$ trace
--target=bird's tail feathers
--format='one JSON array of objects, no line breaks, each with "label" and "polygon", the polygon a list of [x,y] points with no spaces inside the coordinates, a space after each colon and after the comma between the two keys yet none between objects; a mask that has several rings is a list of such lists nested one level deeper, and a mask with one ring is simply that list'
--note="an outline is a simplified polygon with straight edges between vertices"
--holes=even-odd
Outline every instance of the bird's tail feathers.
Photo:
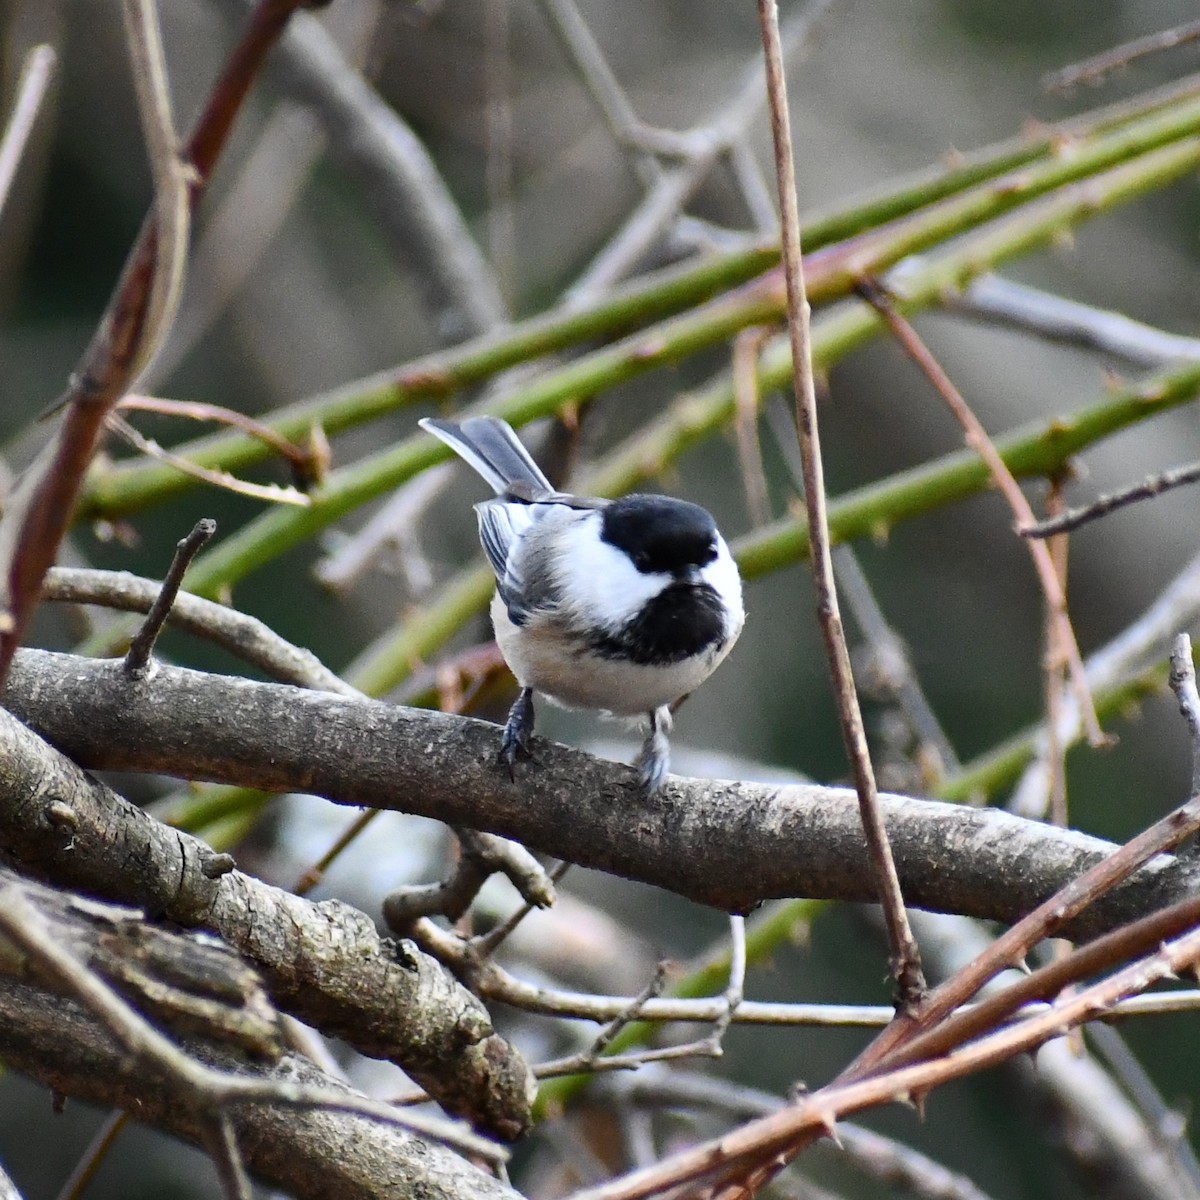
[{"label": "bird's tail feathers", "polygon": [[459,422],[430,418],[420,419],[419,425],[448,445],[483,477],[497,494],[502,494],[514,483],[527,483],[536,491],[553,493],[553,488],[510,426],[503,420],[490,416],[475,416]]}]

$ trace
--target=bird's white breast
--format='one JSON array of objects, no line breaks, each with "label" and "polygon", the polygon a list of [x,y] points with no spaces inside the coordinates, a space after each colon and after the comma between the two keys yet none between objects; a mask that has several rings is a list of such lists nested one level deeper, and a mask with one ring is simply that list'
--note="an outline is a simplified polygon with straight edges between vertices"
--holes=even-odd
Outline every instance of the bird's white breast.
[{"label": "bird's white breast", "polygon": [[519,683],[534,690],[562,707],[605,711],[619,717],[639,716],[672,702],[696,689],[725,657],[735,640],[731,637],[711,652],[662,667],[599,656],[547,614],[534,614],[524,626],[516,626],[509,620],[506,607],[498,596],[493,599],[491,612],[498,645]]}]

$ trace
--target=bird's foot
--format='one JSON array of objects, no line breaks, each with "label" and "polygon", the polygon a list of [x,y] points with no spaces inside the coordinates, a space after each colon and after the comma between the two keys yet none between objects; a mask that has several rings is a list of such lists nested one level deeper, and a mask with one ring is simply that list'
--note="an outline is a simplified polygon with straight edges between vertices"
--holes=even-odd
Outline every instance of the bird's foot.
[{"label": "bird's foot", "polygon": [[533,689],[522,688],[510,711],[504,730],[497,761],[506,765],[511,780],[515,781],[515,764],[518,757],[533,758],[530,742],[534,727]]},{"label": "bird's foot", "polygon": [[636,761],[639,786],[643,795],[650,796],[659,790],[670,768],[670,755],[669,736],[672,726],[671,712],[664,706],[649,714],[650,730]]}]

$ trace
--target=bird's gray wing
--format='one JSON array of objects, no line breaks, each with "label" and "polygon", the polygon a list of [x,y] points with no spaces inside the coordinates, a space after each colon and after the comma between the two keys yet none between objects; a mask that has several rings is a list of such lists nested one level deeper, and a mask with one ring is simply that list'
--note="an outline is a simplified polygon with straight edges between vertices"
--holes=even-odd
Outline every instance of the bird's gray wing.
[{"label": "bird's gray wing", "polygon": [[558,584],[554,574],[556,555],[550,542],[561,533],[563,526],[577,523],[581,517],[581,510],[573,505],[556,502],[526,503],[502,500],[492,500],[476,505],[481,542],[497,580],[497,590],[514,625],[524,625],[533,612],[550,613],[559,606]]},{"label": "bird's gray wing", "polygon": [[481,544],[498,581],[502,580],[508,571],[509,557],[512,547],[520,535],[528,526],[528,521],[522,512],[527,506],[493,500],[475,504]]},{"label": "bird's gray wing", "polygon": [[537,506],[494,500],[476,504],[480,541],[496,578],[498,592],[514,624],[524,624],[531,610],[537,606],[537,598],[529,594],[520,564],[522,556],[518,552],[521,539],[533,526],[538,519]]}]

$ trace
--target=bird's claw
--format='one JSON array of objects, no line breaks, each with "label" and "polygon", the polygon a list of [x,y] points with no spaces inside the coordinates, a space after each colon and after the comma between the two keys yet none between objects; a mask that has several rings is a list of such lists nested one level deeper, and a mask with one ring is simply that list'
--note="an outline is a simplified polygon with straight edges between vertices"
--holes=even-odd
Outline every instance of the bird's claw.
[{"label": "bird's claw", "polygon": [[534,725],[534,713],[531,689],[523,687],[511,709],[502,736],[497,762],[506,766],[510,779],[515,782],[515,764],[518,757],[533,758],[530,742]]},{"label": "bird's claw", "polygon": [[651,796],[659,790],[670,768],[669,734],[672,723],[669,710],[663,707],[650,715],[650,731],[642,747],[635,764],[638,774],[639,788],[644,796]]}]

